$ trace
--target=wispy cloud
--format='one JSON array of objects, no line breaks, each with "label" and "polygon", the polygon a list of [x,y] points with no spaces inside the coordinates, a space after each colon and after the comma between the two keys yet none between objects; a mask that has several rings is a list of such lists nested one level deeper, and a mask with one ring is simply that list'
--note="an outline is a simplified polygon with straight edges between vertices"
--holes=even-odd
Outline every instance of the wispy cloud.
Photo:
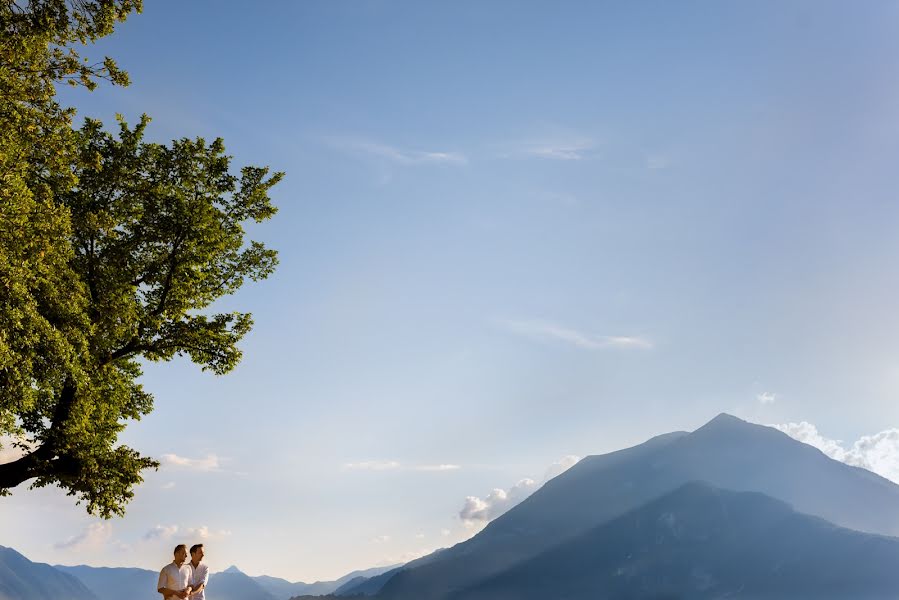
[{"label": "wispy cloud", "polygon": [[523,154],[535,157],[559,160],[582,160],[587,156],[587,152],[593,148],[592,142],[586,141],[581,142],[567,143],[534,143],[526,146],[522,149]]},{"label": "wispy cloud", "polygon": [[367,460],[369,461],[349,462],[343,465],[343,470],[368,471],[407,471],[438,472],[453,471],[461,469],[461,465],[455,464],[435,464],[405,465],[397,461],[387,460]]},{"label": "wispy cloud", "polygon": [[666,155],[650,155],[646,157],[646,167],[651,170],[657,170],[666,169],[671,166],[671,161]]},{"label": "wispy cloud", "polygon": [[567,455],[548,467],[540,484],[532,478],[524,478],[508,489],[495,488],[485,497],[467,496],[459,513],[459,517],[465,527],[475,531],[482,529],[488,523],[529,497],[547,481],[571,468],[580,460],[577,456]]},{"label": "wispy cloud", "polygon": [[95,522],[87,526],[83,531],[76,535],[54,544],[54,548],[62,550],[77,550],[98,549],[104,546],[110,541],[112,534],[112,528],[111,524],[102,522]]},{"label": "wispy cloud", "polygon": [[431,164],[462,165],[467,164],[468,160],[464,154],[458,152],[446,151],[420,150],[405,149],[363,138],[333,136],[325,138],[325,142],[331,147],[347,153],[372,157],[400,166],[411,166]]},{"label": "wispy cloud", "polygon": [[422,471],[453,471],[461,469],[461,465],[453,464],[439,464],[435,465],[423,465],[415,466],[411,467],[411,470]]},{"label": "wispy cloud", "polygon": [[585,350],[620,349],[653,349],[653,343],[648,339],[638,336],[611,336],[597,335],[569,328],[552,322],[539,320],[504,320],[499,323],[507,330],[513,333],[536,340],[545,341],[563,342]]},{"label": "wispy cloud", "polygon": [[813,424],[804,421],[797,423],[790,423],[772,426],[800,441],[815,447],[831,458],[855,466],[862,467],[893,481],[899,484],[899,429],[893,428],[860,438],[847,447],[842,440],[828,438],[822,435]]},{"label": "wispy cloud", "polygon": [[176,454],[164,454],[161,458],[162,465],[198,471],[216,471],[220,470],[220,458],[214,454],[209,454],[202,458],[191,458],[180,456]]},{"label": "wispy cloud", "polygon": [[345,463],[342,467],[346,470],[375,471],[383,471],[398,470],[401,466],[399,462],[395,461],[361,461],[359,462],[355,462]]},{"label": "wispy cloud", "polygon": [[574,133],[562,132],[508,143],[500,145],[499,158],[536,158],[567,161],[580,160],[596,156],[596,143],[592,138]]}]

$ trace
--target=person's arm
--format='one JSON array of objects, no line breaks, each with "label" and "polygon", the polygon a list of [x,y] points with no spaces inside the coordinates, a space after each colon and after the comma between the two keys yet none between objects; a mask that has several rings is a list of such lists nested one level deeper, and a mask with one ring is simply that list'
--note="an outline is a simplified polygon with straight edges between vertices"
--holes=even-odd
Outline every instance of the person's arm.
[{"label": "person's arm", "polygon": [[203,577],[200,582],[193,584],[196,586],[191,593],[191,595],[195,595],[204,590],[207,583],[208,583],[209,575],[208,568],[206,568],[203,573]]},{"label": "person's arm", "polygon": [[171,596],[175,596],[181,598],[186,598],[190,595],[191,591],[191,587],[189,586],[183,590],[176,590],[165,587],[160,587],[156,590],[166,598]]},{"label": "person's arm", "polygon": [[157,589],[158,593],[162,594],[163,598],[168,598],[173,596],[181,598],[186,598],[190,595],[191,587],[189,586],[183,590],[177,590],[166,587],[167,581],[165,575],[161,573]]},{"label": "person's arm", "polygon": [[166,585],[168,583],[165,571],[164,569],[160,572],[157,589],[158,593],[162,594],[164,600],[165,599],[176,593],[174,590],[170,590]]}]

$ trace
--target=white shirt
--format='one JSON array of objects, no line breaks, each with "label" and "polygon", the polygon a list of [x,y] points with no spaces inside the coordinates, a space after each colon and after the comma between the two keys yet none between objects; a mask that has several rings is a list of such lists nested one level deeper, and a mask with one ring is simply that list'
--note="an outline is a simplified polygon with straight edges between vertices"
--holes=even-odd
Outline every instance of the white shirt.
[{"label": "white shirt", "polygon": [[[167,588],[171,590],[180,591],[187,587],[190,583],[192,569],[189,561],[182,564],[180,568],[173,562],[164,567],[160,573],[157,588]],[[176,595],[165,596],[165,600],[180,600]]]},{"label": "white shirt", "polygon": [[205,600],[205,586],[208,582],[209,577],[208,566],[201,562],[195,569],[189,561],[186,564],[192,568],[192,574],[190,580],[190,584],[193,589],[196,589],[200,584],[204,584],[204,588],[200,592],[189,597],[192,600]]}]

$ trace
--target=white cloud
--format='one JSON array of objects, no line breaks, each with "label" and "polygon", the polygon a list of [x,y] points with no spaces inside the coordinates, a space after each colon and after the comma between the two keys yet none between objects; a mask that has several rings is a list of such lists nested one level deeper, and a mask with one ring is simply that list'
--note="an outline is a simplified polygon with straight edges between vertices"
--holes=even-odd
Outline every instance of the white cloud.
[{"label": "white cloud", "polygon": [[54,544],[55,549],[68,550],[93,550],[101,548],[107,544],[110,540],[112,535],[112,524],[101,522],[95,522],[87,526],[82,532],[63,541]]},{"label": "white cloud", "polygon": [[374,537],[371,541],[374,543],[379,544],[390,542],[389,541],[391,540],[391,536],[387,535],[382,535]]},{"label": "white cloud", "polygon": [[642,349],[646,350],[654,348],[652,342],[639,336],[601,336],[575,330],[548,321],[536,320],[506,320],[500,322],[503,327],[513,333],[542,341],[552,341],[566,343],[587,350],[616,349]]},{"label": "white cloud", "polygon": [[805,421],[798,423],[790,423],[779,425],[776,424],[771,426],[783,432],[797,440],[817,448],[828,456],[837,460],[844,461],[846,451],[842,446],[842,441],[838,440],[829,439],[822,436],[814,425]]},{"label": "white cloud", "polygon": [[537,489],[537,482],[527,478],[521,480],[513,486],[507,490],[496,488],[489,493],[485,498],[474,496],[468,496],[465,500],[463,507],[459,513],[459,517],[466,526],[477,526],[484,525],[499,516],[525,499]]},{"label": "white cloud", "polygon": [[142,539],[146,541],[159,540],[165,540],[170,539],[177,533],[179,529],[177,525],[157,525],[145,533]]},{"label": "white cloud", "polygon": [[534,479],[526,478],[521,480],[509,489],[494,488],[485,498],[474,496],[467,496],[459,513],[459,517],[465,527],[469,529],[481,529],[488,523],[523,501],[537,490],[548,480],[566,471],[579,461],[579,457],[572,455],[567,455],[554,463],[547,468],[542,482],[538,484]]},{"label": "white cloud", "polygon": [[216,471],[220,470],[220,459],[214,454],[208,454],[203,458],[190,458],[184,457],[174,454],[165,454],[160,458],[163,465],[167,466],[199,471]]},{"label": "white cloud", "polygon": [[875,434],[861,437],[847,448],[842,441],[823,437],[813,424],[803,421],[799,423],[790,423],[772,426],[797,440],[816,447],[829,457],[849,464],[867,469],[899,484],[899,429],[888,429]]},{"label": "white cloud", "polygon": [[177,536],[180,538],[186,538],[192,540],[203,540],[220,539],[231,535],[231,531],[227,530],[212,530],[206,525],[185,528],[173,523],[172,525],[157,525],[145,533],[141,538],[145,541],[169,540]]},{"label": "white cloud", "polygon": [[446,537],[450,536],[451,535],[451,531],[450,529],[442,528],[440,532],[441,536]]},{"label": "white cloud", "polygon": [[172,481],[169,481],[161,486],[162,489],[167,490],[172,489],[176,487],[176,483]]},{"label": "white cloud", "polygon": [[770,404],[774,403],[777,399],[777,394],[770,392],[762,392],[756,396],[758,401],[763,404]]},{"label": "white cloud", "polygon": [[186,536],[190,538],[203,540],[218,539],[232,535],[231,530],[220,530],[214,531],[205,525],[201,525],[203,526],[186,529]]},{"label": "white cloud", "polygon": [[548,467],[544,475],[543,481],[545,482],[563,473],[580,461],[580,457],[573,455],[566,455]]},{"label": "white cloud", "polygon": [[425,534],[423,533],[418,533],[414,535],[415,539],[423,539],[425,538]]},{"label": "white cloud", "polygon": [[408,166],[431,164],[449,164],[462,165],[467,164],[468,160],[466,156],[457,152],[408,150],[362,138],[342,137],[329,137],[324,140],[333,147],[345,152],[367,155],[384,160],[395,165]]}]

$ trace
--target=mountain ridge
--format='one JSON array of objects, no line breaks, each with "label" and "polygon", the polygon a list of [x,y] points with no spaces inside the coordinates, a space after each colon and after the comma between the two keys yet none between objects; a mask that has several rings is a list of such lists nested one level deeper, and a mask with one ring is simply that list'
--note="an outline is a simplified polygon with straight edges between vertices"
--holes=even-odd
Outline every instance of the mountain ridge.
[{"label": "mountain ridge", "polygon": [[0,546],[0,597],[4,600],[99,600],[80,580],[71,575],[64,573],[45,563],[36,563],[28,559],[22,554],[11,548]]},{"label": "mountain ridge", "polygon": [[899,572],[894,568],[899,560],[899,538],[871,534],[838,527],[822,519],[797,512],[786,503],[757,492],[732,492],[701,482],[688,482],[674,491],[465,590],[449,594],[449,600],[539,600],[543,598],[705,598],[744,597],[762,599],[884,598],[893,596],[899,587]]},{"label": "mountain ridge", "polygon": [[769,427],[748,423],[723,412],[692,433],[678,432],[656,436],[639,445],[602,455],[588,456],[492,522],[476,536],[449,549],[441,557],[414,568],[400,570],[383,587],[379,596],[390,600],[416,597],[444,598],[450,590],[463,587],[500,572],[574,536],[621,515],[671,491],[688,481],[702,480],[725,489],[760,492],[792,504],[797,511],[817,516],[842,526],[871,533],[899,534],[899,486],[870,472],[832,460],[818,450]]}]

